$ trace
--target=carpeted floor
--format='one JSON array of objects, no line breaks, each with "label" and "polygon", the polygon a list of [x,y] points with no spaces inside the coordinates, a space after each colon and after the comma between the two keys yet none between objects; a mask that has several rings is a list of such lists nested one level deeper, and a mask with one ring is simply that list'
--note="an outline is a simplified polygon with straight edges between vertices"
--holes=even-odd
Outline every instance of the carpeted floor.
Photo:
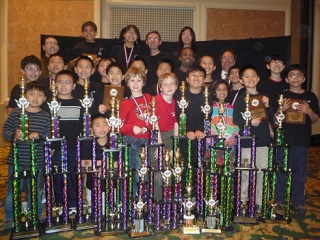
[{"label": "carpeted floor", "polygon": [[[310,156],[308,170],[306,204],[307,212],[305,215],[291,214],[292,221],[289,225],[285,222],[260,223],[257,225],[253,225],[233,224],[233,232],[225,232],[220,235],[186,235],[180,234],[161,236],[153,236],[148,239],[185,239],[183,240],[192,239],[266,239],[320,239],[320,166],[319,162],[320,150],[320,146],[310,148]],[[4,202],[6,187],[7,176],[6,157],[9,148],[0,148],[0,225],[1,229],[4,222]],[[34,239],[61,239],[101,239],[101,237],[95,236],[92,230],[88,230],[84,231],[71,231],[57,234],[47,235]],[[121,235],[116,237],[108,236],[107,239],[128,239],[128,235]],[[0,239],[10,239],[10,233],[4,236],[0,236]]]}]

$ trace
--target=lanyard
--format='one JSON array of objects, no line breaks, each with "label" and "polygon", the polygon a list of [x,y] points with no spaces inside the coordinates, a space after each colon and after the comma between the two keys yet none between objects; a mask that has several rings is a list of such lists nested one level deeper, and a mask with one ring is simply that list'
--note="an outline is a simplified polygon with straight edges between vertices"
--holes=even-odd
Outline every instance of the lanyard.
[{"label": "lanyard", "polygon": [[133,52],[134,46],[131,48],[129,58],[127,56],[127,50],[125,44],[123,44],[125,57],[126,65],[127,68],[128,66]]},{"label": "lanyard", "polygon": [[141,119],[142,118],[144,118],[145,123],[148,124],[148,115],[149,115],[148,113],[149,111],[147,102],[145,96],[143,95],[144,100],[145,104],[147,111],[146,109],[146,114],[144,115],[142,111],[142,110],[137,102],[133,96],[131,96],[131,98],[134,102],[139,111]]},{"label": "lanyard", "polygon": [[233,107],[234,105],[234,104],[237,98],[240,91],[243,87],[242,87],[240,88],[239,88],[236,94],[233,99],[232,104]]}]

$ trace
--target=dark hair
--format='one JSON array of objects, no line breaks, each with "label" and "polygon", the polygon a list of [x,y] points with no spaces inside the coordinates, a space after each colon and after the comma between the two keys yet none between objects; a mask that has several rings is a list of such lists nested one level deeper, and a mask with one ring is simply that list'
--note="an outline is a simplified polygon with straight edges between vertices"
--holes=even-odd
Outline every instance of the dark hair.
[{"label": "dark hair", "polygon": [[292,65],[288,66],[285,72],[285,77],[287,78],[290,71],[296,70],[302,72],[304,76],[306,76],[306,72],[304,68],[301,68],[303,67],[299,64],[290,64]]},{"label": "dark hair", "polygon": [[107,67],[106,70],[106,74],[108,74],[108,73],[112,67],[116,67],[120,69],[123,75],[125,72],[120,64],[116,62],[112,62],[114,63],[110,63]]},{"label": "dark hair", "polygon": [[273,61],[282,61],[284,65],[285,63],[284,59],[281,55],[275,54],[271,56],[267,56],[266,59],[267,64],[270,64],[272,60]]},{"label": "dark hair", "polygon": [[199,58],[198,63],[200,66],[201,60],[203,57],[210,57],[213,61],[214,66],[215,64],[215,60],[213,56],[208,54],[204,54],[206,55],[203,55]]},{"label": "dark hair", "polygon": [[132,25],[128,25],[121,30],[119,37],[119,43],[123,43],[124,41],[124,37],[122,36],[132,28],[134,29],[137,34],[137,40],[135,44],[137,44],[141,41],[140,34],[139,30],[137,26],[130,24]]},{"label": "dark hair", "polygon": [[255,71],[258,76],[259,76],[259,74],[256,67],[252,65],[246,65],[242,67],[239,72],[239,78],[242,79],[243,74],[246,70],[251,69]]},{"label": "dark hair", "polygon": [[42,83],[38,81],[31,81],[33,82],[28,82],[25,87],[25,94],[29,91],[33,90],[37,90],[43,92],[45,96],[47,96],[46,91],[46,89]]},{"label": "dark hair", "polygon": [[97,26],[94,22],[90,21],[86,21],[88,22],[84,22],[81,27],[82,32],[83,32],[85,27],[90,26],[94,29],[95,32],[97,32]]},{"label": "dark hair", "polygon": [[184,31],[189,30],[190,30],[191,36],[192,37],[191,46],[192,49],[195,53],[197,50],[195,42],[196,44],[196,38],[194,30],[189,26],[186,26],[182,28],[179,34],[179,38],[178,41],[179,46],[178,47],[180,53],[184,47],[184,43],[182,41],[182,35]]},{"label": "dark hair", "polygon": [[59,79],[57,78],[61,75],[66,75],[71,77],[73,81],[74,84],[75,82],[75,77],[74,73],[69,70],[60,70],[62,71],[58,72],[55,79]]},{"label": "dark hair", "polygon": [[51,58],[56,57],[60,57],[63,61],[64,65],[68,64],[67,63],[65,59],[61,54],[57,53],[53,54],[51,54],[48,59],[48,65],[49,63],[51,59]]},{"label": "dark hair", "polygon": [[114,60],[110,57],[106,57],[108,58],[101,58],[97,65],[97,70],[99,67],[100,63],[106,61],[111,61],[109,62],[114,63]]},{"label": "dark hair", "polygon": [[150,31],[150,32],[146,34],[146,41],[148,37],[150,34],[154,34],[153,33],[158,35],[159,37],[159,41],[161,41],[161,36],[159,32],[155,30],[156,31]]},{"label": "dark hair", "polygon": [[148,69],[148,67],[147,63],[145,59],[139,56],[134,57],[133,59],[129,64],[128,68],[130,68],[132,66],[133,62],[138,61],[144,62],[142,63],[144,64],[146,69]]},{"label": "dark hair", "polygon": [[93,69],[94,67],[94,63],[90,57],[86,56],[81,56],[76,60],[75,65],[75,67],[78,65],[79,61],[84,60],[86,60],[90,62]]},{"label": "dark hair", "polygon": [[191,66],[186,72],[186,76],[189,77],[189,74],[192,72],[202,72],[204,75],[204,79],[206,76],[206,70],[202,67],[198,65],[193,65],[195,66]]},{"label": "dark hair", "polygon": [[42,39],[41,44],[44,45],[45,45],[47,39],[52,38],[56,40],[58,43],[58,41],[55,37],[51,36],[47,36],[43,38]]},{"label": "dark hair", "polygon": [[226,103],[227,101],[227,100],[229,93],[229,85],[227,81],[225,80],[220,80],[216,82],[213,84],[213,93],[215,101],[219,101],[218,100],[216,96],[216,91],[220,84],[225,84],[227,88],[227,97],[225,101]]},{"label": "dark hair", "polygon": [[21,69],[23,69],[29,64],[33,64],[39,66],[39,70],[41,70],[41,66],[42,67],[40,59],[38,58],[34,55],[30,55],[25,57],[21,60]]},{"label": "dark hair", "polygon": [[227,49],[223,51],[220,56],[220,63],[222,58],[222,57],[224,53],[229,52],[233,54],[235,61],[237,60],[237,56],[234,51],[230,49]]},{"label": "dark hair", "polygon": [[107,119],[105,115],[98,113],[99,114],[92,115],[91,118],[91,123],[95,122],[93,121],[100,118],[102,118]]},{"label": "dark hair", "polygon": [[195,53],[193,49],[190,47],[184,47],[184,49],[183,47],[179,53],[179,57],[180,57],[183,51],[184,50],[188,49],[192,50],[193,54],[194,58],[195,57]]},{"label": "dark hair", "polygon": [[164,58],[165,59],[161,59],[159,62],[158,60],[157,66],[156,70],[157,69],[159,68],[160,64],[165,63],[169,64],[171,68],[171,72],[175,72],[174,64],[170,59]]},{"label": "dark hair", "polygon": [[230,76],[232,70],[237,69],[239,69],[239,72],[241,68],[239,67],[241,66],[235,65],[234,65],[230,67],[228,72],[228,76]]}]

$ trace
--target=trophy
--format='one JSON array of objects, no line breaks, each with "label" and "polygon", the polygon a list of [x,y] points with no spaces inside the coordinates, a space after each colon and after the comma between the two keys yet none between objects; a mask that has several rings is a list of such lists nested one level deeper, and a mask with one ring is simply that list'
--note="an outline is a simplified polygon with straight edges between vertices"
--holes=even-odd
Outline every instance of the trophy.
[{"label": "trophy", "polygon": [[218,130],[218,139],[222,141],[217,145],[223,145],[223,132],[226,128],[226,123],[223,121],[225,121],[223,117],[224,111],[225,113],[224,105],[219,103],[218,113],[219,115],[219,121],[216,125],[216,126]]},{"label": "trophy", "polygon": [[81,101],[81,98],[80,101],[84,109],[83,124],[84,124],[83,129],[83,136],[85,137],[89,137],[90,135],[90,117],[89,109],[91,106],[93,102],[93,99],[89,97],[88,91],[89,87],[89,84],[88,79],[85,79],[85,82],[83,86],[84,88],[84,97]]},{"label": "trophy", "polygon": [[243,113],[241,113],[243,118],[245,121],[244,129],[243,134],[243,136],[250,136],[250,121],[252,117],[252,115],[249,109],[250,95],[249,93],[246,93],[246,95],[244,99],[246,105],[245,112]]},{"label": "trophy", "polygon": [[20,122],[19,126],[22,133],[22,137],[21,140],[26,141],[24,140],[28,140],[28,117],[25,110],[29,106],[29,102],[28,101],[25,97],[25,81],[24,77],[21,77],[20,83],[21,93],[19,100],[15,100],[18,106],[21,110],[20,117]]},{"label": "trophy", "polygon": [[160,132],[156,129],[156,125],[158,121],[158,119],[155,113],[155,109],[156,103],[154,95],[152,98],[151,106],[152,110],[152,114],[151,115],[150,120],[149,120],[152,126],[152,129],[150,135],[150,144],[153,145],[158,144],[158,132]]},{"label": "trophy", "polygon": [[51,79],[51,84],[50,89],[52,93],[52,99],[50,103],[49,102],[47,103],[50,109],[51,113],[51,138],[59,138],[59,120],[58,111],[60,107],[61,103],[58,103],[57,99],[56,98],[56,89],[55,80],[53,79]]},{"label": "trophy", "polygon": [[191,192],[192,190],[191,182],[188,182],[188,184],[186,188],[187,193],[187,197],[186,202],[183,202],[183,205],[185,209],[184,219],[185,221],[185,225],[182,230],[183,233],[186,234],[200,234],[200,231],[199,226],[195,225],[195,215],[191,213],[191,211],[196,202],[192,202]]},{"label": "trophy", "polygon": [[201,233],[221,233],[220,225],[219,222],[219,218],[220,210],[218,206],[218,201],[212,198],[214,197],[212,195],[211,198],[209,200],[205,200],[206,205],[209,209],[209,214],[206,215],[205,220],[203,226],[201,230]]},{"label": "trophy", "polygon": [[209,94],[208,87],[205,87],[205,89],[204,93],[205,97],[204,106],[201,106],[201,109],[205,116],[204,121],[204,132],[206,136],[210,135],[210,119],[211,121],[209,114],[211,110],[211,106],[210,106],[208,98]]},{"label": "trophy", "polygon": [[283,95],[281,94],[278,101],[279,105],[279,108],[278,115],[276,115],[276,119],[277,121],[278,127],[276,131],[276,143],[278,146],[282,146],[284,142],[284,130],[282,124],[285,118],[285,116],[283,112]]},{"label": "trophy", "polygon": [[188,104],[188,103],[185,99],[185,92],[186,88],[184,80],[183,82],[182,80],[181,85],[179,88],[181,92],[181,100],[176,102],[178,103],[178,104],[181,109],[181,112],[179,118],[179,136],[186,136],[186,126],[187,116],[185,112],[185,108],[187,108]]}]

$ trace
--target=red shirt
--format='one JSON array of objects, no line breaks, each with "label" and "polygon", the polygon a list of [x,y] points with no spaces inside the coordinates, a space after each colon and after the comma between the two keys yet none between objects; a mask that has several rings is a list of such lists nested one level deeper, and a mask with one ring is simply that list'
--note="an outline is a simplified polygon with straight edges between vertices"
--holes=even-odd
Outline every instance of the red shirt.
[{"label": "red shirt", "polygon": [[133,127],[136,126],[141,127],[139,128],[145,127],[149,130],[151,129],[151,125],[150,125],[149,121],[151,114],[151,108],[150,104],[152,99],[149,94],[144,94],[143,96],[135,98],[129,98],[125,100],[121,103],[120,113],[120,117],[123,122],[123,126],[120,128],[120,132],[126,135],[131,136],[135,138],[149,138],[149,131],[145,132],[144,134],[140,134],[136,135],[133,131]]},{"label": "red shirt", "polygon": [[156,96],[156,115],[158,118],[158,123],[160,131],[161,132],[166,132],[174,129],[174,124],[176,123],[175,110],[175,105],[176,103],[174,98],[172,98],[172,102],[170,103],[169,103],[164,100],[162,95],[161,94]]}]

